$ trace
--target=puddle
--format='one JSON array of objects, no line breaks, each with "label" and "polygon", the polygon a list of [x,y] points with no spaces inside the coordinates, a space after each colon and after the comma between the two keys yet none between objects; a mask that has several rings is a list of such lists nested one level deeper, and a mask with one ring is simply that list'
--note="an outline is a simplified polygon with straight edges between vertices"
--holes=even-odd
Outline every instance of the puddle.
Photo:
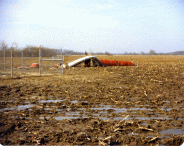
[{"label": "puddle", "polygon": [[44,108],[44,110],[51,110],[51,108]]},{"label": "puddle", "polygon": [[[170,110],[174,109],[178,110],[178,108],[160,108],[163,110],[168,111],[172,111]],[[181,107],[181,109],[182,109],[182,108]]]},{"label": "puddle", "polygon": [[0,112],[8,110],[14,110],[15,108],[13,106],[12,108],[8,108],[0,109]]},{"label": "puddle", "polygon": [[75,100],[73,101],[70,102],[72,103],[77,103],[79,101]]},{"label": "puddle", "polygon": [[171,111],[172,108],[161,108],[162,110],[167,111]]},{"label": "puddle", "polygon": [[149,108],[128,108],[130,109],[124,108],[114,108],[114,106],[112,105],[104,105],[99,107],[93,108],[90,109],[95,110],[112,110],[111,114],[112,113],[117,113],[126,112],[128,110],[134,110],[132,111],[136,110],[139,111],[137,110],[142,110],[140,111],[145,110],[152,110]]},{"label": "puddle", "polygon": [[162,134],[166,134],[173,135],[171,134],[178,135],[184,135],[184,130],[182,129],[166,129],[168,130],[164,130],[158,133]]},{"label": "puddle", "polygon": [[39,103],[45,103],[56,102],[54,103],[58,102],[61,102],[67,100],[65,99],[63,100],[40,100]]},{"label": "puddle", "polygon": [[[123,117],[116,117],[112,119],[116,121],[122,120],[126,117],[125,116]],[[130,117],[129,117],[124,120],[127,121],[134,118]],[[110,118],[107,119],[110,120]]]},{"label": "puddle", "polygon": [[128,110],[125,108],[115,108],[110,105],[105,105],[102,107],[91,108],[89,109],[100,111],[103,113],[106,113],[102,111],[110,112],[107,110],[113,110],[109,113],[118,113],[125,112]]},{"label": "puddle", "polygon": [[24,110],[28,108],[30,108],[34,105],[33,104],[30,104],[26,105],[21,105],[14,107],[1,109],[0,112],[2,111],[9,110],[9,111],[12,110]]},{"label": "puddle", "polygon": [[[62,102],[66,100],[66,99],[62,100],[40,100],[39,103],[53,103]],[[71,101],[71,103],[77,103],[78,101],[79,100],[75,100]]]},{"label": "puddle", "polygon": [[14,108],[18,110],[23,110],[29,108],[33,106],[33,104],[30,104],[26,105],[20,105],[16,107]]},{"label": "puddle", "polygon": [[132,132],[132,133],[127,134],[129,135],[138,135],[138,133],[137,133]]},{"label": "puddle", "polygon": [[75,116],[79,117],[79,112],[71,112],[70,113],[66,113],[64,114],[68,117],[73,116],[77,117]]},{"label": "puddle", "polygon": [[129,108],[131,109],[127,109],[130,110],[152,110],[148,108]]},{"label": "puddle", "polygon": [[[113,118],[105,117],[108,115],[104,116],[106,115],[101,116],[98,114],[91,114],[93,115],[89,114],[81,114],[78,112],[74,112],[76,113],[73,112],[71,113],[65,113],[65,116],[52,117],[55,118],[57,120],[70,119],[85,118],[93,116],[100,118],[98,119],[107,120],[114,120],[119,121],[117,120],[122,120],[125,118],[123,117],[117,117]],[[128,119],[124,119],[127,121],[131,119],[134,119],[132,118],[126,118]],[[39,117],[39,119],[44,119],[44,117]],[[50,117],[45,117],[48,118]]]},{"label": "puddle", "polygon": [[[162,139],[165,138],[171,138],[171,136],[159,136],[158,138]],[[160,145],[159,144],[159,146],[160,146]]]},{"label": "puddle", "polygon": [[62,117],[54,117],[56,121],[57,120],[70,119],[76,119],[80,117],[64,117],[60,116]]},{"label": "puddle", "polygon": [[[58,107],[57,105],[55,110],[59,113],[57,114],[61,114],[62,116],[56,115],[59,117],[54,116],[54,118],[57,120],[70,119],[75,119],[83,117],[98,117],[99,119],[106,120],[114,120],[116,121],[123,120],[126,115],[120,113],[130,112],[130,116],[126,119],[125,120],[127,121],[132,119],[143,120],[161,120],[159,119],[165,120],[169,120],[173,118],[171,118],[165,117],[161,115],[158,114],[153,117],[149,117],[143,116],[140,114],[140,112],[145,111],[151,112],[152,114],[152,109],[144,107],[126,108],[117,108],[113,105],[96,105],[92,108],[73,108],[57,109]],[[35,105],[33,104],[29,104],[25,105],[20,105],[15,107],[9,108],[5,108],[0,110],[0,111],[11,110],[22,110],[30,108]],[[62,100],[40,100],[39,103],[55,103],[65,101],[66,99]],[[51,111],[54,106],[49,106],[51,107],[45,107],[44,110],[47,111]],[[170,111],[174,108],[161,108],[163,110]],[[73,103],[78,103],[78,100],[74,100],[70,102]],[[184,133],[184,130],[178,129],[182,133]],[[40,117],[40,119],[43,119],[45,117]],[[168,132],[166,131],[161,131],[166,133]],[[169,131],[168,133],[170,134],[171,132]],[[28,103],[30,102],[25,102]]]},{"label": "puddle", "polygon": [[58,112],[64,111],[61,109],[56,109],[57,113]]},{"label": "puddle", "polygon": [[117,113],[126,112],[128,110],[125,108],[121,108],[119,109],[115,108],[112,110],[115,110],[111,113]]},{"label": "puddle", "polygon": [[169,120],[173,118],[161,117],[135,117],[135,119],[140,120],[151,120],[149,119],[156,120],[161,120],[159,119],[164,120]]},{"label": "puddle", "polygon": [[[77,119],[79,117],[66,117],[61,116],[57,117],[53,117],[54,119],[60,121],[66,119]],[[45,118],[43,117],[39,117],[39,119],[43,119]],[[49,117],[44,117],[47,119],[51,118]]]},{"label": "puddle", "polygon": [[[112,105],[102,105],[100,106],[95,108],[91,108],[91,109],[96,110],[103,110],[114,109]],[[97,104],[96,106],[98,106]]]},{"label": "puddle", "polygon": [[0,102],[15,102],[12,100],[4,101],[6,100],[0,100]]}]

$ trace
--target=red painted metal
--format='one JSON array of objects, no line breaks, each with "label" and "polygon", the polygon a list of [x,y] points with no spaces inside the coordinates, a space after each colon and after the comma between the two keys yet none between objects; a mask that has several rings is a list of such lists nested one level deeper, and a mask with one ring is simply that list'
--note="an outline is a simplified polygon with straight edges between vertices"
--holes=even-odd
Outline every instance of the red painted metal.
[{"label": "red painted metal", "polygon": [[35,63],[34,63],[29,67],[35,68],[39,68],[39,64]]},{"label": "red painted metal", "polygon": [[104,65],[109,66],[133,66],[134,65],[133,62],[128,61],[124,61],[112,60],[100,60]]}]

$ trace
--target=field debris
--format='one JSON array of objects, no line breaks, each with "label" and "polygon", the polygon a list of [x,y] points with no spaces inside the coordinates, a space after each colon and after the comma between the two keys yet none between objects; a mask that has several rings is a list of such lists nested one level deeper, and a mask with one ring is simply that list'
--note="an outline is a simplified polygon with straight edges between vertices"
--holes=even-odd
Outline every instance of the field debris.
[{"label": "field debris", "polygon": [[30,67],[21,66],[16,68],[21,69],[23,68],[24,69],[29,69]]},{"label": "field debris", "polygon": [[75,67],[82,63],[84,63],[85,67],[96,66],[105,66],[97,57],[93,56],[87,56],[83,57],[71,62],[66,65],[63,66],[66,67],[66,66],[69,67]]},{"label": "field debris", "polygon": [[93,56],[87,56],[80,58],[71,62],[66,65],[65,63],[63,66],[64,68],[69,67],[75,67],[81,64],[84,64],[85,67],[89,67],[91,66],[95,67],[102,66],[102,67],[109,66],[134,66],[133,62],[127,61],[110,60],[104,60],[96,58],[98,57]]},{"label": "field debris", "polygon": [[39,68],[39,64],[37,63],[32,63],[30,67],[31,68]]},{"label": "field debris", "polygon": [[129,115],[128,115],[122,120],[118,122],[120,123],[116,124],[116,128],[117,127],[129,117]]}]

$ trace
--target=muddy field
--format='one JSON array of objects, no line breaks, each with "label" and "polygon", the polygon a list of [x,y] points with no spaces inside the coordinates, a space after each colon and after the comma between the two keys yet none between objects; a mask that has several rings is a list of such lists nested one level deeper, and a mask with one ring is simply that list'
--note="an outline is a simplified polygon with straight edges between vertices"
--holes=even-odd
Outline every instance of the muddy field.
[{"label": "muddy field", "polygon": [[[64,69],[64,73],[62,76],[60,68],[55,69],[55,74],[51,74],[45,67],[43,76],[35,76],[34,71],[38,73],[37,69],[26,71],[22,75],[20,70],[15,68],[21,64],[16,58],[14,64],[14,71],[16,74],[12,80],[9,76],[9,72],[5,72],[1,69],[0,82],[0,143],[8,145],[18,144],[25,145],[29,145],[33,144],[38,145],[54,144],[83,145],[157,145],[181,145],[184,141],[184,60],[183,56],[96,56],[100,59],[112,59],[133,61],[137,66],[118,67],[120,66],[110,67],[77,67]],[[78,58],[80,56],[65,56],[65,62]],[[35,60],[27,59],[27,66],[39,59],[35,57]]]}]

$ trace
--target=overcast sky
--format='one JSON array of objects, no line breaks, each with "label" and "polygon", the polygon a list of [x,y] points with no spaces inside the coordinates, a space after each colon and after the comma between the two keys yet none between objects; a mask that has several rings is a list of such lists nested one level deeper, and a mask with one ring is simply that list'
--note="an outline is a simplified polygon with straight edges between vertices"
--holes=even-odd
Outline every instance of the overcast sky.
[{"label": "overcast sky", "polygon": [[184,0],[0,0],[0,41],[4,41],[10,47],[14,42],[18,43],[18,47],[22,48],[28,45],[37,46],[41,45],[45,47],[70,49],[76,51],[80,51],[105,52],[105,51],[113,53],[135,52],[137,53],[143,51],[147,53],[152,49],[158,53],[163,52],[171,52],[184,50]]}]

